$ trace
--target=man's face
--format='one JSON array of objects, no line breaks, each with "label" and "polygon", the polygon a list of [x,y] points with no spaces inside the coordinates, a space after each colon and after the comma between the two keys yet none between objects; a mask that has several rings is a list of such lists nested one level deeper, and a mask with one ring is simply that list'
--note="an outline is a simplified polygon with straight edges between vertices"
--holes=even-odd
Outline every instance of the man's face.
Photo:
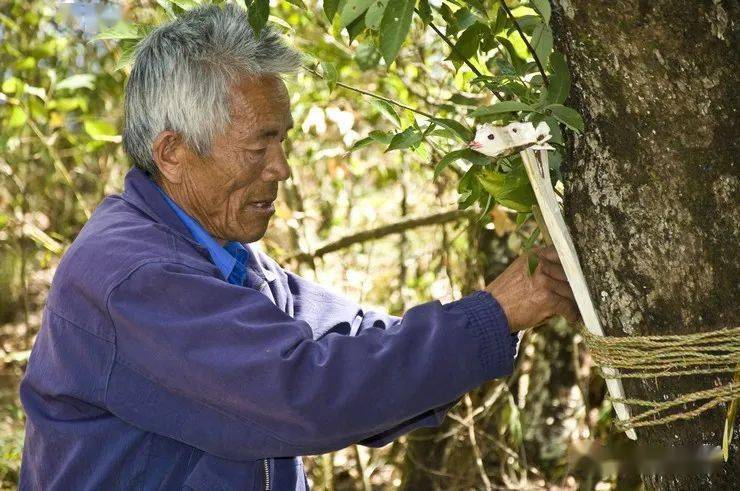
[{"label": "man's face", "polygon": [[282,146],[287,132],[293,125],[287,90],[282,80],[275,76],[261,76],[252,78],[243,78],[231,87],[230,96],[231,123],[223,134],[214,138],[211,155],[203,158],[199,157],[193,152],[186,152],[188,161],[182,166],[181,182],[175,186],[167,186],[167,190],[177,202],[207,230],[216,240],[250,242],[258,240],[265,234],[269,220],[274,212],[273,202],[277,196],[278,182],[287,179],[291,172]]}]

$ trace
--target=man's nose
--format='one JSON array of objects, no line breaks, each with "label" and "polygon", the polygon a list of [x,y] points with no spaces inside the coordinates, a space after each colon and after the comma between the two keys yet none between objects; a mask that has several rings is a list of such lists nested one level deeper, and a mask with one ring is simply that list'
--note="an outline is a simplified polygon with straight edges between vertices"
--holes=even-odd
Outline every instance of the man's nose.
[{"label": "man's nose", "polygon": [[274,152],[274,156],[270,161],[268,165],[265,169],[267,180],[273,181],[285,181],[291,174],[291,170],[289,165],[282,145],[280,145],[278,149]]}]

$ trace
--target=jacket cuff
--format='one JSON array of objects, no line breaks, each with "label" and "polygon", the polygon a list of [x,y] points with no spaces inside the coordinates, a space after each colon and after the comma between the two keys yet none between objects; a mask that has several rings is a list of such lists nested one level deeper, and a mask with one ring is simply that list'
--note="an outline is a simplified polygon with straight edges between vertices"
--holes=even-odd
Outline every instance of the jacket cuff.
[{"label": "jacket cuff", "polygon": [[466,329],[478,339],[478,357],[483,369],[486,379],[496,378],[508,375],[513,372],[514,359],[517,335],[510,332],[508,321],[502,307],[498,302],[489,292],[482,290],[473,293],[459,300],[451,302],[447,305],[465,312],[469,320]]}]

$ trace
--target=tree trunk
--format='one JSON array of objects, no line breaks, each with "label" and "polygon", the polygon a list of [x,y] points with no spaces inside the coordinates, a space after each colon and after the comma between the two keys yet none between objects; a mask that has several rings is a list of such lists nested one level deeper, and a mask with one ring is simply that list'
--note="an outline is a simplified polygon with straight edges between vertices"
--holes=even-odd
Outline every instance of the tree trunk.
[{"label": "tree trunk", "polygon": [[[567,56],[573,80],[570,104],[584,114],[586,133],[571,139],[565,171],[567,219],[591,292],[604,327],[609,335],[671,334],[712,330],[739,325],[737,244],[740,221],[737,166],[737,44],[735,26],[739,7],[735,1],[557,0],[554,19],[557,49]],[[638,430],[639,443],[687,449],[702,445],[721,446],[725,407],[721,406],[693,420]],[[729,462],[708,476],[700,473],[643,477],[648,486],[669,489],[739,489],[738,425]],[[664,397],[709,387],[729,377],[688,376],[624,384],[628,396],[662,401]]]}]

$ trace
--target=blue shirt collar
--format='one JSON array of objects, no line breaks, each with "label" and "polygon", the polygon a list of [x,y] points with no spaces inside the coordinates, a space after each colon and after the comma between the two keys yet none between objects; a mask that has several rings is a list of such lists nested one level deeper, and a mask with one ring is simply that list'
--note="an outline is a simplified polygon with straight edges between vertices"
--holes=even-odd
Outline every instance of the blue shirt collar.
[{"label": "blue shirt collar", "polygon": [[228,242],[222,246],[194,219],[175,203],[158,185],[158,189],[168,204],[184,224],[198,243],[207,249],[214,263],[228,282],[234,284],[243,285],[246,277],[246,268],[249,252],[241,243],[234,241]]}]

